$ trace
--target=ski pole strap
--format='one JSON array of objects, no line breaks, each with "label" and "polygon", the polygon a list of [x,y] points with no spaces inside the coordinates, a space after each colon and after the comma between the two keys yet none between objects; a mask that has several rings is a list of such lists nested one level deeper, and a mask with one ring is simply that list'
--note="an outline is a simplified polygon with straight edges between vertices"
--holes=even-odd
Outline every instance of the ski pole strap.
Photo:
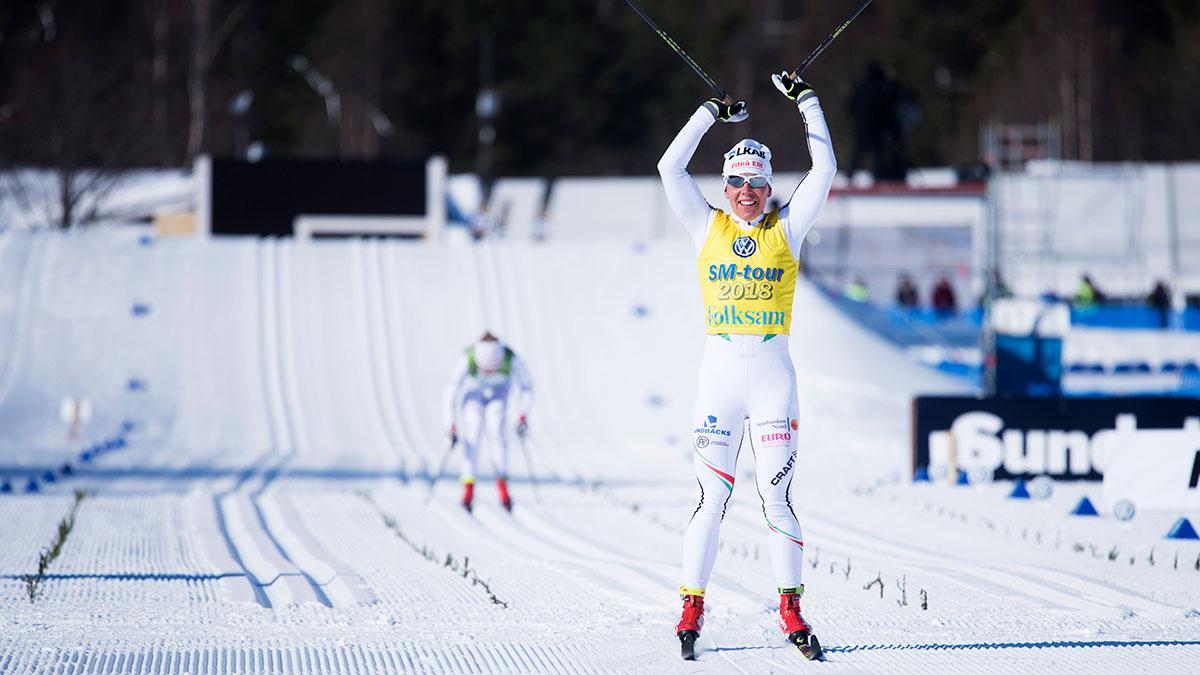
[{"label": "ski pole strap", "polygon": [[680,585],[679,592],[681,596],[693,595],[703,597],[705,594],[705,589],[701,588],[691,588]]},{"label": "ski pole strap", "polygon": [[804,586],[802,583],[801,585],[793,588],[779,588],[778,590],[781,595],[787,594],[788,595],[793,595],[802,596],[804,592]]}]

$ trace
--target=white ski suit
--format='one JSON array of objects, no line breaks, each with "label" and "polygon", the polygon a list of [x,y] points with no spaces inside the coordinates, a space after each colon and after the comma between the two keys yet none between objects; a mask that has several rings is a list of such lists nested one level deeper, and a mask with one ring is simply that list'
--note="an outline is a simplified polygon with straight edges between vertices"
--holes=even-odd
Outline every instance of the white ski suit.
[{"label": "white ski suit", "polygon": [[[481,342],[468,348],[458,360],[445,391],[445,409],[448,426],[457,429],[464,451],[461,478],[462,482],[474,482],[478,469],[479,447],[482,440],[486,440],[496,478],[507,477],[508,455],[507,437],[504,432],[508,397],[514,386],[520,391],[516,409],[520,418],[526,418],[532,399],[532,385],[523,361],[509,348],[501,343],[493,342],[489,344]],[[499,349],[498,358],[482,358],[481,350],[492,352]]]},{"label": "white ski suit", "polygon": [[786,312],[738,311],[747,304],[707,305],[709,332],[699,374],[693,438],[694,466],[701,495],[684,537],[682,594],[703,595],[714,565],[721,522],[733,488],[745,421],[749,418],[749,439],[755,462],[755,480],[768,528],[769,548],[774,576],[781,591],[801,586],[803,543],[800,527],[790,503],[789,489],[794,472],[798,407],[795,372],[788,349],[791,298],[795,287],[795,271],[802,243],[824,205],[836,172],[836,162],[823,112],[815,95],[798,103],[813,165],[779,213],[765,213],[749,223],[708,204],[686,167],[704,135],[714,122],[714,117],[703,105],[692,115],[657,164],[669,203],[695,244],[701,262],[701,285],[708,303],[707,279],[734,279],[720,289],[724,300],[733,285],[734,299],[751,298],[763,270],[747,264],[744,272],[738,264],[703,266],[706,255],[728,255],[730,236],[735,259],[753,260],[752,254],[774,242],[776,261],[791,257],[783,267],[767,268],[765,279],[784,281],[771,288],[776,304],[786,297]]}]

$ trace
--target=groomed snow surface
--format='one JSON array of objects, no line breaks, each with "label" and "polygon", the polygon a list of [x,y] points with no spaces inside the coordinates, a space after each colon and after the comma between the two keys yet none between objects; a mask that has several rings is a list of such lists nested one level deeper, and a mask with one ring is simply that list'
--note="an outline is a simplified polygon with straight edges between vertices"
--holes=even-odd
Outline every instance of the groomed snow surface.
[{"label": "groomed snow surface", "polygon": [[[1098,484],[1058,484],[1048,500],[1008,501],[1009,484],[955,487],[908,482],[910,395],[959,389],[853,326],[804,281],[797,290],[792,349],[801,385],[801,444],[792,494],[806,543],[804,608],[828,652],[827,663],[807,662],[781,638],[759,502],[749,480],[752,456],[745,452],[722,537],[698,662],[681,662],[675,637],[681,539],[698,492],[689,460],[695,384],[703,331],[692,251],[686,242],[446,246],[378,241],[160,240],[138,228],[101,228],[70,234],[0,233],[0,477],[13,491],[0,497],[0,673],[630,672],[1196,672],[1200,661],[1200,544],[1163,539],[1176,515],[1139,515],[1132,522],[1067,516],[1080,496],[1100,497]],[[458,507],[457,453],[425,503],[446,446],[439,398],[454,357],[487,326],[510,342],[528,361],[537,388],[527,460],[515,438],[510,449],[515,512],[502,512],[489,479],[480,480],[474,515]],[[71,530],[30,603],[27,581],[73,506],[76,489],[85,490]],[[93,413],[73,442],[59,412],[64,395],[90,399]]]}]

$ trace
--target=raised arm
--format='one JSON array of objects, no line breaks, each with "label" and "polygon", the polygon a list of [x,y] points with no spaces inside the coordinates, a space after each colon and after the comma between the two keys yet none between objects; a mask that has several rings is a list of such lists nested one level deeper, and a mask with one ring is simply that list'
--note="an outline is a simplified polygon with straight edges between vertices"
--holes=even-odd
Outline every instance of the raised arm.
[{"label": "raised arm", "polygon": [[533,394],[533,385],[527,368],[523,360],[514,353],[512,361],[512,368],[513,380],[519,390],[519,395],[516,406],[519,417],[523,418],[527,417],[531,406]]},{"label": "raised arm", "polygon": [[703,244],[713,207],[708,203],[686,168],[705,133],[716,120],[735,122],[747,118],[744,103],[738,102],[731,106],[713,99],[698,107],[664,153],[657,165],[671,209],[684,226],[698,248]]},{"label": "raised arm", "polygon": [[456,427],[457,421],[457,416],[462,388],[468,377],[468,357],[463,353],[456,363],[451,377],[444,389],[444,408],[445,422],[448,429]]},{"label": "raised arm", "polygon": [[799,257],[801,245],[825,204],[836,173],[836,161],[827,124],[819,101],[811,86],[802,80],[793,80],[785,74],[771,76],[776,86],[784,95],[796,102],[801,118],[812,163],[810,171],[806,173],[781,211],[781,217],[786,224],[789,246],[794,257]]}]

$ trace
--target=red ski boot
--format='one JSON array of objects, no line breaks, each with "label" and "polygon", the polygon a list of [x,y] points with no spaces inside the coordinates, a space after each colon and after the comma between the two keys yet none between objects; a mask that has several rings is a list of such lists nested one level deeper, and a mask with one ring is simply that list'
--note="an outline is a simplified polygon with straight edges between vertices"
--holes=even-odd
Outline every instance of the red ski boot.
[{"label": "red ski boot", "polygon": [[464,491],[461,503],[464,508],[469,512],[472,511],[474,487],[474,481],[464,482]]},{"label": "red ski boot", "polygon": [[677,634],[681,642],[681,657],[686,660],[695,660],[694,647],[703,623],[704,605],[704,599],[702,595],[694,594],[682,594],[683,603],[682,616],[676,628]]},{"label": "red ski boot", "polygon": [[508,492],[506,478],[501,477],[497,479],[497,488],[501,504],[504,509],[511,512],[512,508],[512,501]]},{"label": "red ski boot", "polygon": [[805,657],[811,660],[819,659],[822,654],[820,644],[812,633],[811,626],[806,622],[801,613],[800,600],[803,590],[803,586],[792,589],[782,589],[780,603],[780,625],[789,642],[797,646]]}]

